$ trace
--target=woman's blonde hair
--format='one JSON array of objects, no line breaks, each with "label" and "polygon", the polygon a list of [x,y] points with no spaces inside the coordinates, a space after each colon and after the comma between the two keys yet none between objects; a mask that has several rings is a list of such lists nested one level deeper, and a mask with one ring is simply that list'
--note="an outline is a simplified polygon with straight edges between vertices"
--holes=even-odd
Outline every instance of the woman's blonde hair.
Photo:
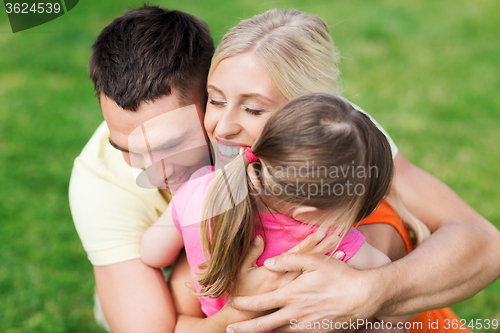
[{"label": "woman's blonde hair", "polygon": [[216,50],[213,56],[208,78],[223,59],[252,51],[268,71],[282,94],[289,100],[306,94],[322,92],[339,95],[339,89],[337,81],[339,77],[339,70],[336,65],[340,57],[334,47],[328,26],[324,20],[318,17],[295,10],[280,10],[274,9],[242,21],[226,33]]},{"label": "woman's blonde hair", "polygon": [[[289,203],[314,207],[326,211],[334,209],[340,216],[334,221],[324,220],[321,227],[335,227],[335,233],[339,235],[337,246],[355,223],[368,216],[389,191],[393,172],[393,164],[390,145],[384,135],[365,114],[356,110],[344,99],[328,94],[309,94],[293,100],[270,118],[251,150],[259,161],[253,164],[263,190],[281,200]],[[198,267],[203,271],[197,277],[202,288],[199,296],[218,297],[227,292],[235,278],[250,247],[258,215],[257,202],[261,197],[256,194],[247,175],[248,160],[241,155],[221,170],[209,187],[202,212],[201,233],[203,246],[210,258]],[[234,208],[214,214],[221,207],[231,207],[230,202],[239,203]],[[237,197],[247,192],[251,193],[241,200]]]},{"label": "woman's blonde hair", "polygon": [[398,215],[403,222],[409,230],[412,241],[414,246],[421,244],[424,241],[431,235],[430,231],[426,224],[425,224],[408,210],[402,201],[394,185],[392,185],[385,199]]}]

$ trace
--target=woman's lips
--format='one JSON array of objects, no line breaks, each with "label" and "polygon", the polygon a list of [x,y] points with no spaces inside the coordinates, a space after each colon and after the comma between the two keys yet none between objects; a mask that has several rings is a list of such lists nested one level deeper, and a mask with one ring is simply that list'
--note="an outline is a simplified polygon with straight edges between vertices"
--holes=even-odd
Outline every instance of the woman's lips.
[{"label": "woman's lips", "polygon": [[213,148],[216,150],[217,159],[225,164],[231,161],[236,158],[239,154],[241,148],[245,148],[243,146],[235,143],[229,142],[215,141],[217,142],[213,143],[217,146]]},{"label": "woman's lips", "polygon": [[230,158],[230,157],[234,158],[239,152],[239,148],[241,147],[235,145],[231,145],[225,144],[221,142],[218,142],[218,151],[224,156]]}]

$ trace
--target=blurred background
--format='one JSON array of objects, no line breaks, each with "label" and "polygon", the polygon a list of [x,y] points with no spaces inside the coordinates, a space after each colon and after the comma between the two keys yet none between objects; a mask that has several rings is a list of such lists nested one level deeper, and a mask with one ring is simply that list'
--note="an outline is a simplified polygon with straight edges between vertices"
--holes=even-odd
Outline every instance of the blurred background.
[{"label": "blurred background", "polygon": [[[239,21],[271,8],[294,8],[321,16],[329,23],[335,43],[343,57],[341,62],[344,96],[370,113],[390,134],[408,160],[446,182],[467,202],[496,226],[500,228],[500,147],[500,2],[495,0],[424,0],[409,2],[385,0],[246,1],[238,0],[200,1],[155,1],[163,7],[186,11],[208,22],[217,46],[225,31]],[[0,11],[0,332],[102,332],[93,320],[94,279],[92,269],[75,230],[69,210],[67,191],[73,161],[103,119],[87,71],[90,48],[100,31],[124,10],[140,7],[144,1],[89,1],[82,1],[70,12],[46,24],[13,34],[3,6]],[[500,319],[500,280],[469,300],[453,307],[460,317],[467,319]]]}]

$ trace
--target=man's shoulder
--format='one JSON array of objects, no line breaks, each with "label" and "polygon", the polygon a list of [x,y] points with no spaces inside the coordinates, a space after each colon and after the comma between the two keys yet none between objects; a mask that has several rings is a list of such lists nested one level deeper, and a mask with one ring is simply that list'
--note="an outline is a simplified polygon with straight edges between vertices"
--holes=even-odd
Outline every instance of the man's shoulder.
[{"label": "man's shoulder", "polygon": [[111,147],[108,142],[109,140],[109,130],[106,123],[104,121],[96,130],[87,143],[80,154],[75,160],[74,168],[85,167],[93,173],[105,176],[112,169],[123,168],[123,164],[126,164],[122,157],[120,152]]},{"label": "man's shoulder", "polygon": [[96,130],[87,143],[80,154],[75,160],[72,173],[72,178],[99,178],[100,180],[116,184],[123,187],[126,187],[132,190],[138,186],[135,183],[136,176],[142,171],[131,167],[125,162],[121,152],[113,148],[109,143],[109,129],[104,121]]}]

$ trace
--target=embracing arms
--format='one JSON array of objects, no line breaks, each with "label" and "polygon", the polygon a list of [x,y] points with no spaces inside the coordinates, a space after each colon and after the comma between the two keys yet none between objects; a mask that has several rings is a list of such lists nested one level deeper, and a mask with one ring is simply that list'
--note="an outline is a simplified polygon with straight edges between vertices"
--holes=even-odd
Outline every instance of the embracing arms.
[{"label": "embracing arms", "polygon": [[94,271],[98,295],[107,321],[113,332],[126,333],[146,332],[158,333],[171,332],[175,324],[175,311],[168,288],[161,271],[146,265],[138,258],[123,262],[105,266],[94,266]]},{"label": "embracing arms", "polygon": [[405,315],[451,305],[471,297],[500,276],[500,263],[494,256],[500,252],[500,232],[491,224],[470,207],[442,182],[407,161],[398,153],[395,159],[395,185],[401,198],[408,209],[427,224],[432,233],[430,238],[404,258],[380,268],[361,272],[333,260],[326,263],[321,258],[294,254],[286,254],[276,258],[275,263],[266,267],[276,272],[298,270],[305,272],[294,281],[274,292],[259,296],[236,298],[233,303],[239,309],[260,311],[280,307],[278,312],[254,320],[230,325],[237,332],[263,332],[281,327],[277,332],[290,332],[290,320],[307,321],[345,321],[382,315],[387,316]]},{"label": "embracing arms", "polygon": [[[195,331],[209,333],[214,332],[224,332],[229,324],[248,318],[254,318],[266,313],[238,311],[227,303],[218,313],[206,319],[195,310],[200,307],[193,295],[188,293],[186,286],[192,285],[192,279],[189,266],[181,256],[171,281],[171,286],[174,302],[178,315],[178,319],[175,332],[179,333]],[[263,267],[259,268],[255,263],[265,248],[260,240],[251,250],[247,257],[238,277],[238,281],[233,288],[233,293],[237,295],[255,295],[274,290],[296,278],[300,273],[295,272],[283,273],[273,273]],[[391,262],[389,258],[381,252],[365,242],[353,257],[347,261],[348,265],[357,269],[363,270],[384,265]],[[290,251],[292,253],[313,253],[320,254],[324,261],[331,258],[323,254],[330,251],[334,245],[332,241],[336,235],[326,237],[320,233],[311,235],[305,240]],[[407,317],[385,317],[376,319],[387,321],[405,321],[411,319]]]},{"label": "embracing arms", "polygon": [[[204,313],[201,310],[201,305],[194,293],[193,278],[191,274],[191,269],[187,261],[184,253],[182,253],[172,275],[170,282],[175,309],[177,312],[177,322],[175,328],[175,333],[189,333],[193,332],[206,333],[215,333],[226,332],[226,327],[232,323],[253,318],[261,314],[237,310],[232,307],[229,300],[220,311],[209,317],[205,317]],[[247,275],[256,267],[255,262],[264,249],[263,242],[254,243],[241,269],[240,274]],[[260,292],[264,292],[268,290],[260,290]],[[259,293],[259,289],[255,292]]]},{"label": "embracing arms", "polygon": [[94,270],[98,295],[106,318],[113,332],[138,332],[142,331],[164,333],[173,331],[175,324],[175,311],[171,296],[160,267],[168,266],[174,262],[183,246],[181,235],[170,222],[170,211],[168,207],[166,212],[144,233],[141,246],[141,259],[135,259],[104,266],[94,266]]}]

